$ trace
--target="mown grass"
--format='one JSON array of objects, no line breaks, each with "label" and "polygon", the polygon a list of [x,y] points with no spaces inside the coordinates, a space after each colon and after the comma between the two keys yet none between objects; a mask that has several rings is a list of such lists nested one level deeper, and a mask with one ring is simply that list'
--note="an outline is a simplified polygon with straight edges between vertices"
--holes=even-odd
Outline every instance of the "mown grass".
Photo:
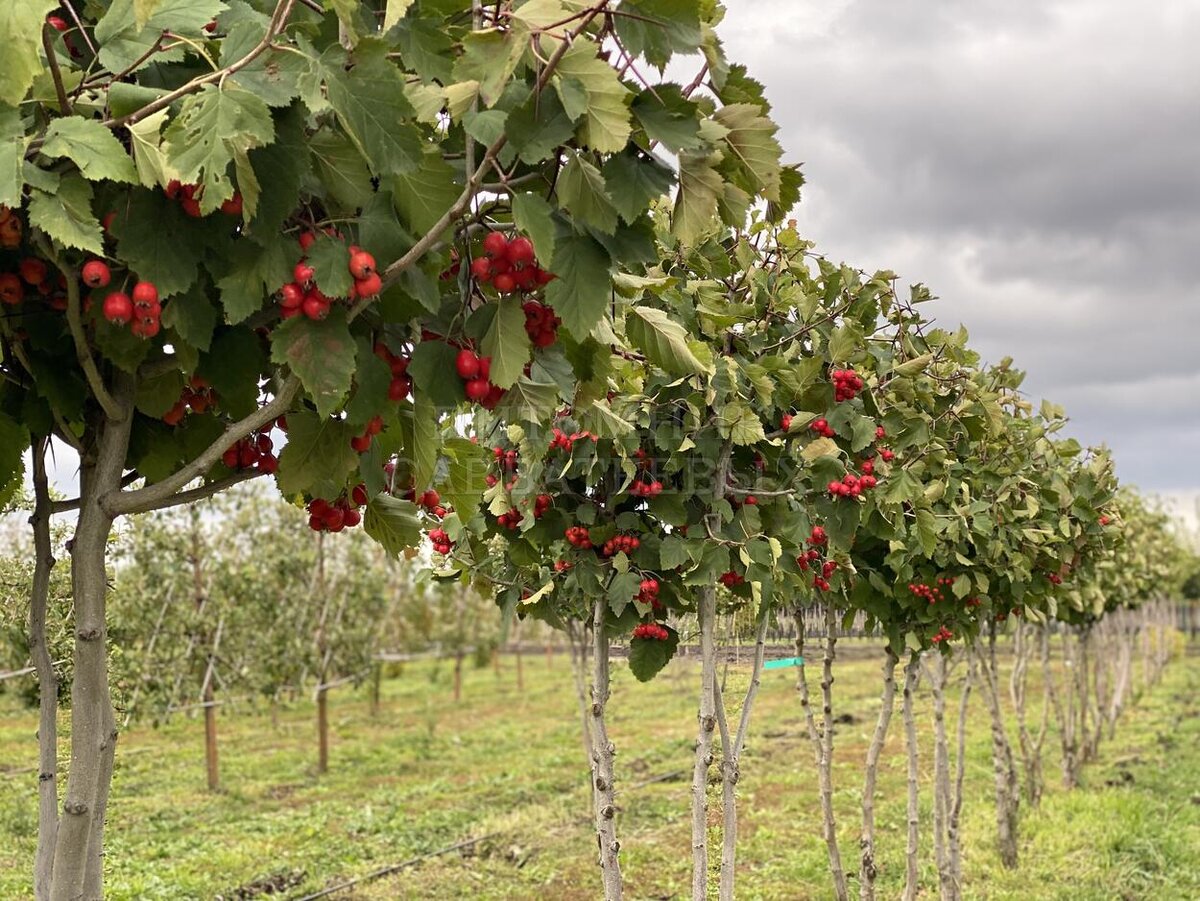
[{"label": "mown grass", "polygon": [[[157,729],[136,728],[121,738],[108,831],[107,880],[112,899],[232,898],[234,889],[275,881],[290,898],[468,839],[491,836],[463,850],[424,860],[392,876],[360,884],[334,898],[592,899],[597,895],[587,780],[569,660],[536,656],[524,660],[525,690],[518,693],[511,657],[498,675],[489,668],[466,672],[462,702],[452,703],[448,667],[410,665],[401,677],[385,682],[383,711],[372,719],[364,696],[345,689],[332,695],[332,770],[316,777],[313,705],[301,702],[273,719],[263,713],[220,712],[222,792],[204,791],[203,720],[180,717]],[[1046,743],[1047,794],[1039,810],[1023,810],[1020,870],[1006,872],[992,849],[990,738],[983,704],[974,703],[969,743],[965,824],[967,898],[997,899],[1195,899],[1200,889],[1200,658],[1177,659],[1162,682],[1130,708],[1073,793],[1058,788],[1055,734]],[[689,791],[697,670],[691,661],[676,661],[653,684],[638,685],[621,663],[616,664],[610,731],[618,749],[618,797],[623,862],[630,898],[684,898],[690,893]],[[794,687],[794,669],[766,672],[744,760],[740,793],[739,899],[802,899],[830,897],[812,756]],[[0,718],[0,899],[29,897],[28,875],[36,834],[36,773],[35,718],[4,701]],[[837,663],[837,712],[853,719],[838,728],[835,783],[843,859],[856,874],[861,765],[879,704],[877,659],[861,658]],[[878,812],[881,897],[898,897],[902,879],[905,809],[902,732],[897,711],[880,775]],[[932,726],[928,693],[920,697],[923,841],[929,843]],[[930,897],[936,895],[931,848],[924,847],[922,875]],[[746,671],[733,667],[728,697],[739,697]],[[713,838],[719,842],[719,797],[714,793]]]}]

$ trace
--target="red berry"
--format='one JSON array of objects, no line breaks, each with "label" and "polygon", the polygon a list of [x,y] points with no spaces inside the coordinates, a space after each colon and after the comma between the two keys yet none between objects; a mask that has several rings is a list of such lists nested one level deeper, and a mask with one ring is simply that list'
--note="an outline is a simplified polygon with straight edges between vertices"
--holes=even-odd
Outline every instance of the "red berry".
[{"label": "red berry", "polygon": [[111,292],[105,299],[103,306],[103,314],[108,321],[115,324],[122,325],[129,323],[133,316],[133,304],[129,296],[121,292]]},{"label": "red berry", "polygon": [[532,242],[527,237],[519,236],[508,242],[506,254],[508,260],[515,265],[523,266],[533,262],[535,254]]},{"label": "red berry", "polygon": [[241,216],[243,213],[243,198],[240,192],[235,192],[231,198],[223,202],[220,207],[220,211],[226,215],[235,216]]},{"label": "red berry", "polygon": [[302,288],[295,283],[287,283],[280,289],[281,299],[281,306],[288,309],[295,309],[302,305],[304,298],[304,292]]},{"label": "red berry", "polygon": [[298,237],[298,242],[303,252],[307,253],[307,252],[315,241],[316,237],[314,233],[310,231],[302,231]]},{"label": "red berry", "polygon": [[485,251],[488,255],[496,258],[505,256],[509,243],[505,235],[499,232],[491,232],[484,238],[483,245]]},{"label": "red berry", "polygon": [[491,389],[491,385],[486,378],[481,377],[466,381],[465,392],[468,399],[478,402],[484,400],[488,395]]},{"label": "red berry", "polygon": [[510,274],[505,273],[494,276],[492,283],[497,292],[503,294],[511,293],[516,286],[515,278]]},{"label": "red berry", "polygon": [[364,453],[370,448],[372,440],[370,434],[356,436],[350,440],[351,447],[358,453]]},{"label": "red berry", "polygon": [[295,265],[293,272],[293,277],[295,282],[300,285],[305,285],[313,280],[315,273],[314,268],[305,261],[302,260]]},{"label": "red berry", "polygon": [[148,339],[157,335],[160,329],[160,322],[157,317],[135,318],[131,325],[131,333],[137,337]]},{"label": "red berry", "polygon": [[486,357],[480,357],[479,378],[486,379],[490,379],[490,374],[491,356]]},{"label": "red berry", "polygon": [[354,291],[356,296],[360,298],[366,298],[373,297],[379,294],[382,289],[382,280],[379,274],[372,272],[366,277],[355,281]]},{"label": "red berry", "polygon": [[91,260],[83,266],[81,274],[84,284],[91,288],[100,288],[108,286],[111,281],[111,272],[107,264],[100,260]]},{"label": "red berry", "polygon": [[349,261],[349,270],[352,276],[357,280],[362,280],[375,273],[376,262],[373,256],[369,253],[363,250],[359,250],[351,254]]},{"label": "red berry", "polygon": [[480,374],[480,360],[479,356],[469,349],[462,349],[456,357],[456,368],[459,376],[464,380],[472,380],[478,378]]},{"label": "red berry", "polygon": [[18,268],[21,278],[28,284],[32,286],[40,285],[46,280],[48,272],[46,264],[43,260],[36,258],[25,258],[20,261]]},{"label": "red berry", "polygon": [[199,201],[192,197],[185,197],[180,203],[181,207],[186,214],[193,218],[201,218],[203,214],[200,207]]}]

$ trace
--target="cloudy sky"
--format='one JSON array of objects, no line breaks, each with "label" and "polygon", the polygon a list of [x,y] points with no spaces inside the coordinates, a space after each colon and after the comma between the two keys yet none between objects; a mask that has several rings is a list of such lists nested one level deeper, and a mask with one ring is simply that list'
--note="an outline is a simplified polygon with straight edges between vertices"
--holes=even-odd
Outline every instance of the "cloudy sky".
[{"label": "cloudy sky", "polygon": [[1200,494],[1200,69],[1200,2],[1167,0],[1139,4],[1102,0],[982,0],[968,3],[867,0],[728,0],[729,13],[720,30],[729,55],[765,83],[787,155],[803,164],[808,181],[797,215],[802,232],[827,254],[866,269],[892,268],[906,281],[925,281],[939,298],[936,315],[944,326],[968,325],[975,346],[991,361],[1010,353],[1027,372],[1026,391],[1065,405],[1074,435],[1086,443],[1107,442],[1114,450],[1121,478],[1192,507]]}]

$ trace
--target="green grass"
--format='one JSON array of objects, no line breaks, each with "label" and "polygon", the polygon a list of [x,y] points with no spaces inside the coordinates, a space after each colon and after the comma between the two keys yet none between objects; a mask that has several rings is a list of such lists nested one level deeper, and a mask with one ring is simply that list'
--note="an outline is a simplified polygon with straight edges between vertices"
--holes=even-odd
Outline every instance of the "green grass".
[{"label": "green grass", "polygon": [[[525,692],[518,692],[511,658],[498,677],[490,668],[466,672],[462,703],[452,703],[447,667],[413,666],[385,685],[383,712],[372,720],[365,699],[347,689],[332,694],[332,772],[316,778],[313,706],[305,702],[280,712],[276,726],[265,713],[220,712],[222,793],[204,791],[203,720],[178,717],[161,729],[136,728],[121,738],[108,827],[107,881],[111,898],[209,898],[264,879],[293,884],[282,893],[289,898],[476,836],[493,836],[462,851],[428,859],[394,876],[362,884],[336,898],[593,899],[598,888],[578,713],[568,660],[525,659]],[[965,817],[966,897],[984,899],[1194,899],[1200,892],[1200,658],[1173,663],[1164,681],[1127,710],[1115,737],[1084,770],[1082,788],[1068,793],[1057,787],[1056,735],[1046,742],[1047,794],[1039,810],[1023,809],[1020,871],[1004,871],[992,848],[990,741],[983,704],[973,703]],[[686,898],[690,884],[689,788],[697,669],[678,660],[651,685],[636,684],[622,663],[616,665],[611,734],[617,745],[619,824],[629,898]],[[740,794],[739,899],[829,898],[825,850],[820,836],[815,771],[794,687],[794,669],[766,672],[744,761]],[[26,898],[36,831],[36,785],[35,766],[34,717],[4,699],[0,711],[0,898]],[[855,717],[837,732],[836,800],[844,861],[856,873],[860,768],[879,703],[876,659],[854,659],[837,663],[838,712]],[[897,711],[879,778],[880,897],[898,897],[902,877],[905,806],[902,731]],[[929,841],[931,737],[929,696],[921,689],[923,840]],[[937,893],[930,848],[923,848],[923,883]],[[741,689],[746,673],[734,669],[730,687]],[[719,823],[719,799],[715,795],[710,823]]]}]

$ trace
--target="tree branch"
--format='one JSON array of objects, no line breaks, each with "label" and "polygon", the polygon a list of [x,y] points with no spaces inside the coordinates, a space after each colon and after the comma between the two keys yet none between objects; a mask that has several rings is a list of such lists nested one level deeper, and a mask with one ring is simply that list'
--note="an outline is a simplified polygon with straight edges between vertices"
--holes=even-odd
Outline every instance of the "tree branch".
[{"label": "tree branch", "polygon": [[54,84],[62,115],[72,115],[72,108],[70,102],[67,97],[58,60],[53,44],[54,28],[45,22],[42,29],[42,43]]},{"label": "tree branch", "polygon": [[[156,509],[208,496],[204,494],[196,494],[184,499],[190,493],[181,491],[188,484],[201,477],[218,462],[226,450],[240,440],[287,412],[300,387],[299,379],[292,374],[282,385],[273,399],[255,412],[226,428],[222,435],[198,456],[171,476],[155,484],[131,491],[113,491],[101,498],[101,503],[106,512],[113,516]],[[227,480],[220,480],[210,485],[219,485]]]}]

